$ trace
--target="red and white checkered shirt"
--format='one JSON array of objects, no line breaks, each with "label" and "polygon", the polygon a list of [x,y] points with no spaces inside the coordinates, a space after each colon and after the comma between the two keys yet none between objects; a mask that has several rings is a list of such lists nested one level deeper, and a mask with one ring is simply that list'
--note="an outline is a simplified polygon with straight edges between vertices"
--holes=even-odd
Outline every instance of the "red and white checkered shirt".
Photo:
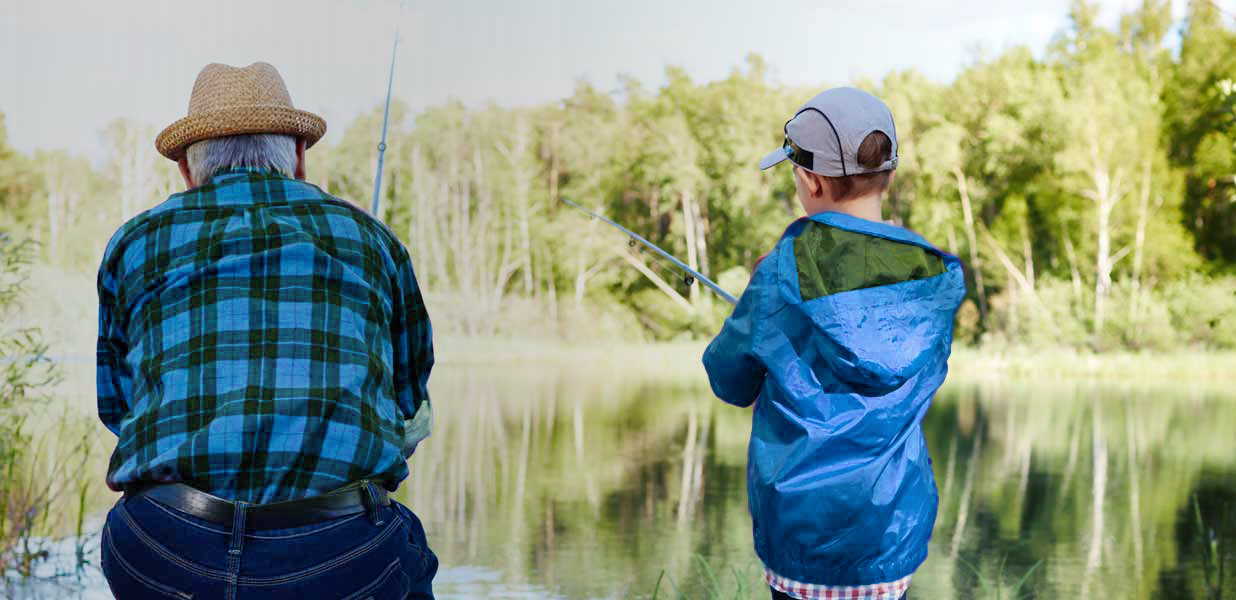
[{"label": "red and white checkered shirt", "polygon": [[803,583],[783,577],[765,567],[765,578],[769,585],[778,591],[800,600],[899,600],[906,591],[911,579],[910,575],[894,582],[855,586],[833,586]]}]

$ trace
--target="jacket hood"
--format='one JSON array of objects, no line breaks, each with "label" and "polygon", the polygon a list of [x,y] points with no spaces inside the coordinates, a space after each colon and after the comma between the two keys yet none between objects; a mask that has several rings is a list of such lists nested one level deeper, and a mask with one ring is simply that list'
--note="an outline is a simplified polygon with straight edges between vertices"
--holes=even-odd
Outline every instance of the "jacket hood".
[{"label": "jacket hood", "polygon": [[[933,276],[844,291],[807,300],[802,299],[799,270],[792,252],[781,252],[781,293],[789,295],[787,309],[799,311],[817,334],[809,336],[813,357],[802,356],[810,362],[822,361],[836,377],[866,395],[881,395],[900,386],[940,356],[931,349],[951,346],[953,318],[965,294],[964,279],[959,259],[936,249],[915,233],[890,225],[863,220],[838,213],[824,213],[813,216],[811,220],[843,230],[912,245],[943,261],[943,271]],[[885,258],[875,254],[858,259],[866,262],[869,269],[876,270],[887,267]]]}]

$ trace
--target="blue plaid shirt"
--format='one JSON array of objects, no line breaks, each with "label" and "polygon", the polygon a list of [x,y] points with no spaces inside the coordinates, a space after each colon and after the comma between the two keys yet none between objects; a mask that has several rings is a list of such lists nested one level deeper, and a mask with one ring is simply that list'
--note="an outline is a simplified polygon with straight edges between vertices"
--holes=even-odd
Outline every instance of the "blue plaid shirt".
[{"label": "blue plaid shirt", "polygon": [[408,474],[406,459],[428,432],[430,414],[427,381],[433,362],[430,323],[406,249],[388,228],[362,211],[308,183],[257,170],[237,169],[222,173],[204,185],[176,195],[125,224],[110,240],[99,271],[98,406],[101,420],[119,439],[106,478],[113,490],[132,483],[181,481],[226,499],[265,503],[318,495],[360,479],[381,480],[392,491]]}]

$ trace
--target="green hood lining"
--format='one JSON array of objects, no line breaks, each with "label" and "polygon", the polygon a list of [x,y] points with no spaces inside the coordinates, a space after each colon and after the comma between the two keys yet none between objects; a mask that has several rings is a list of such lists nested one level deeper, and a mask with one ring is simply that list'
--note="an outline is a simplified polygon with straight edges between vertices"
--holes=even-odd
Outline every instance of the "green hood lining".
[{"label": "green hood lining", "polygon": [[911,280],[928,278],[944,273],[946,267],[941,257],[918,246],[845,230],[812,221],[793,242],[801,296],[804,301],[847,291],[893,284]]}]

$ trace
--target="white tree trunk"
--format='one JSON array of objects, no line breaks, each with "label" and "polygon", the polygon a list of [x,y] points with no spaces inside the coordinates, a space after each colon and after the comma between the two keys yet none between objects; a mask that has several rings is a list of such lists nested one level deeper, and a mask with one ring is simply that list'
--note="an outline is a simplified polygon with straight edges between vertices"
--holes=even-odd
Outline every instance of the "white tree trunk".
[{"label": "white tree trunk", "polygon": [[1071,279],[1075,306],[1080,307],[1082,303],[1082,282],[1076,254],[1071,238],[1071,235],[1062,227],[1063,238],[1065,243],[1066,254],[1069,261],[1071,273]]},{"label": "white tree trunk", "polygon": [[962,203],[964,219],[970,247],[971,262],[974,275],[977,296],[979,300],[980,318],[985,323],[987,318],[988,308],[985,287],[983,281],[980,257],[975,226],[966,177],[960,168],[954,168],[953,172],[958,188]]},{"label": "white tree trunk", "polygon": [[1030,287],[1033,289],[1036,282],[1032,248],[1026,225],[1024,221],[1021,224],[1021,229],[1025,275]]},{"label": "white tree trunk", "polygon": [[520,238],[520,255],[519,259],[524,293],[529,296],[534,296],[535,290],[529,222],[530,218],[529,197],[533,174],[533,170],[526,161],[529,142],[529,127],[526,121],[520,119],[516,121],[511,144],[499,143],[498,147],[512,172],[514,183],[514,192],[518,214]]},{"label": "white tree trunk", "polygon": [[1149,209],[1150,187],[1150,162],[1148,158],[1144,163],[1143,168],[1138,214],[1132,270],[1132,292],[1129,303],[1129,321],[1136,324],[1139,319],[1139,307],[1145,240]]},{"label": "white tree trunk", "polygon": [[618,251],[619,255],[653,283],[659,289],[688,313],[693,313],[695,309],[694,304],[689,301],[680,294],[668,283],[649,268],[638,258],[624,248]]},{"label": "white tree trunk", "polygon": [[1096,232],[1097,240],[1094,317],[1094,334],[1097,341],[1101,335],[1106,317],[1106,302],[1112,286],[1112,274],[1114,263],[1111,245],[1111,218],[1113,210],[1119,199],[1119,191],[1120,175],[1118,171],[1114,176],[1107,170],[1101,167],[1093,170],[1091,175],[1094,188],[1091,196],[1096,205]]},{"label": "white tree trunk", "polygon": [[707,235],[709,231],[709,221],[705,210],[705,206],[699,201],[694,201],[693,205],[695,209],[696,236],[696,240],[698,260],[700,266],[699,271],[706,274],[710,271],[707,248]]},{"label": "white tree trunk", "polygon": [[[691,268],[698,271],[699,267],[696,240],[697,227],[696,222],[697,211],[695,207],[691,191],[684,188],[681,192],[688,263]],[[697,304],[700,295],[699,285],[691,285],[688,291],[691,304]]]}]

